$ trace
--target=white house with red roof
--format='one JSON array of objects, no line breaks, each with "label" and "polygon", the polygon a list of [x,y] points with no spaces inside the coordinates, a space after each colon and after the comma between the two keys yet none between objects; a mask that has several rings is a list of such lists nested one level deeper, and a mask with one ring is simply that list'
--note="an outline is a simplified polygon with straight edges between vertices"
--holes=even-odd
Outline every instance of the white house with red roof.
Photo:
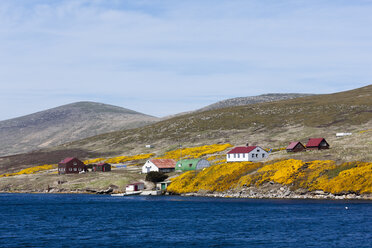
[{"label": "white house with red roof", "polygon": [[236,147],[227,153],[227,162],[232,162],[253,161],[259,161],[268,158],[269,154],[269,153],[265,151],[265,150],[258,146],[245,146],[243,147]]},{"label": "white house with red roof", "polygon": [[172,159],[150,159],[143,165],[142,169],[142,173],[148,173],[152,171],[161,172],[165,172],[163,173],[175,171],[176,161]]}]

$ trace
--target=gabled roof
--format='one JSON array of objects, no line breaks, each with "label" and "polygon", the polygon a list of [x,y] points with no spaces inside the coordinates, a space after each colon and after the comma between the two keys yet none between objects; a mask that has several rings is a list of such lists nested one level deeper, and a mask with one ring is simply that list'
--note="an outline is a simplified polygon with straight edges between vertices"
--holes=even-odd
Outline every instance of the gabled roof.
[{"label": "gabled roof", "polygon": [[66,158],[59,163],[67,163],[74,159],[77,159],[74,157],[68,157]]},{"label": "gabled roof", "polygon": [[241,153],[248,153],[255,149],[256,148],[258,147],[256,146],[247,146],[243,147],[236,147],[232,149],[232,150],[228,152],[228,154]]},{"label": "gabled roof", "polygon": [[298,142],[292,142],[288,145],[286,149],[288,150],[289,149],[293,149],[299,144],[303,145],[300,143],[302,142],[296,141]]},{"label": "gabled roof", "polygon": [[175,160],[171,159],[151,159],[150,162],[152,162],[156,167],[161,168],[175,168],[176,162]]},{"label": "gabled roof", "polygon": [[323,138],[310,138],[307,143],[306,146],[307,147],[318,147],[323,140],[325,141],[325,139]]}]

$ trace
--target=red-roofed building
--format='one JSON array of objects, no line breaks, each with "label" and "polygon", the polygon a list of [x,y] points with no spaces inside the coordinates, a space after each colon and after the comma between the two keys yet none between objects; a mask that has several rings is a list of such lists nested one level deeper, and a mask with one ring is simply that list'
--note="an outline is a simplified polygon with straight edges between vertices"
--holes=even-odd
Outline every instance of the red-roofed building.
[{"label": "red-roofed building", "polygon": [[150,159],[143,165],[142,169],[142,173],[147,173],[151,171],[164,172],[164,173],[169,172],[175,171],[176,161],[172,159]]},{"label": "red-roofed building", "polygon": [[265,150],[258,146],[246,146],[244,147],[236,147],[227,153],[227,162],[231,162],[250,161],[257,161],[265,159],[269,156],[269,153],[265,151]]},{"label": "red-roofed building", "polygon": [[86,166],[83,162],[78,159],[74,157],[68,157],[58,163],[58,173],[61,174],[77,174],[81,172],[85,172],[87,171]]},{"label": "red-roofed building", "polygon": [[298,152],[305,151],[306,149],[301,142],[291,142],[287,147],[287,149],[286,147],[287,152]]},{"label": "red-roofed building", "polygon": [[329,149],[329,145],[325,139],[323,138],[310,138],[307,143],[306,145],[306,149],[318,150],[325,149]]}]

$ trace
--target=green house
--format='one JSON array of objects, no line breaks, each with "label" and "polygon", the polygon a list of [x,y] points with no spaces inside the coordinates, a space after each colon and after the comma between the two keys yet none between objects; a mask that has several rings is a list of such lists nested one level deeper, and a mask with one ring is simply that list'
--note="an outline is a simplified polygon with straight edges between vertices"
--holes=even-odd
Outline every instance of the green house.
[{"label": "green house", "polygon": [[208,161],[204,159],[184,159],[182,160],[181,160],[176,163],[176,167],[175,170],[178,171],[183,171],[198,170],[209,167],[210,165],[209,161]]}]

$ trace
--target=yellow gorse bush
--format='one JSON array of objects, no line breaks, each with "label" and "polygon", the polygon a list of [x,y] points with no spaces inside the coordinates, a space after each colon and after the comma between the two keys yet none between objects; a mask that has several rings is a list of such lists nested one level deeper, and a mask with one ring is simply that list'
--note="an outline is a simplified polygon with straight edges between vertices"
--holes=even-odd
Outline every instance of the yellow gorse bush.
[{"label": "yellow gorse bush", "polygon": [[196,192],[200,190],[215,191],[224,191],[228,189],[232,186],[236,184],[240,177],[254,170],[260,166],[260,163],[244,162],[236,162],[232,163],[228,163],[216,165],[206,168],[201,171],[190,171],[183,174],[178,177],[173,179],[171,184],[168,186],[167,190],[174,193],[179,193]]},{"label": "yellow gorse bush", "polygon": [[150,154],[142,154],[131,156],[122,156],[110,158],[105,161],[106,163],[110,163],[114,164],[131,161],[147,159],[154,156],[156,154],[152,153],[148,153]]},{"label": "yellow gorse bush", "polygon": [[94,158],[96,159],[92,159],[83,161],[83,163],[87,165],[88,164],[96,163],[101,162],[105,160],[105,158]]},{"label": "yellow gorse bush", "polygon": [[208,145],[196,147],[188,148],[184,148],[175,150],[167,152],[164,156],[158,158],[179,160],[180,158],[181,153],[182,153],[182,157],[183,159],[190,158],[199,158],[205,155],[218,153],[219,152],[223,151],[232,146],[231,144],[215,144],[211,145]]},{"label": "yellow gorse bush", "polygon": [[229,163],[214,165],[202,171],[198,172],[193,171],[187,172],[172,180],[172,184],[169,186],[168,190],[175,193],[181,193],[196,192],[201,189],[212,191],[223,191],[232,188],[238,188],[244,186],[258,186],[270,181],[285,185],[290,185],[293,189],[300,188],[311,190],[321,190],[335,194],[347,192],[366,193],[372,193],[372,163],[364,162],[351,162],[338,165],[333,161],[329,160],[322,161],[318,160],[307,162],[299,160],[290,159],[270,164],[264,165],[260,163],[243,162]]},{"label": "yellow gorse bush", "polygon": [[0,177],[4,177],[20,175],[25,174],[32,174],[34,173],[43,171],[52,169],[57,168],[57,165],[55,164],[48,164],[44,165],[36,166],[24,169],[18,172],[5,174],[0,175]]}]

